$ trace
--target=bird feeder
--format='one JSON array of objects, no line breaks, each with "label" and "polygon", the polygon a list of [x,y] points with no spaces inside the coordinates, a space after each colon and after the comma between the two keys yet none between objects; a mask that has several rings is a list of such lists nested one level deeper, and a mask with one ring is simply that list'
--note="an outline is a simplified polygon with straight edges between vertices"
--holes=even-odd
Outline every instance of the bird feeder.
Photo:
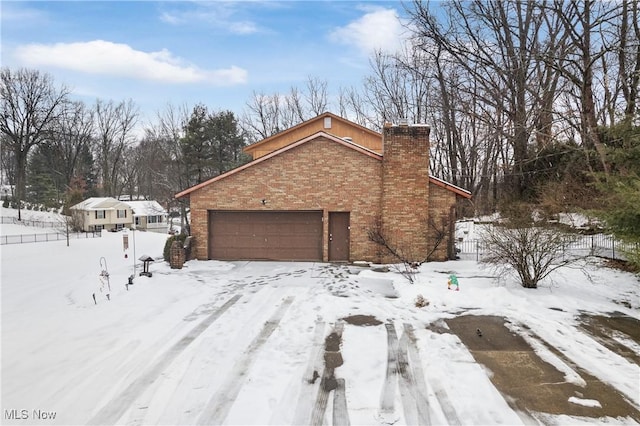
[{"label": "bird feeder", "polygon": [[153,277],[151,272],[149,272],[149,264],[154,261],[152,257],[147,255],[143,255],[138,259],[143,262],[143,271],[138,274],[141,276]]}]

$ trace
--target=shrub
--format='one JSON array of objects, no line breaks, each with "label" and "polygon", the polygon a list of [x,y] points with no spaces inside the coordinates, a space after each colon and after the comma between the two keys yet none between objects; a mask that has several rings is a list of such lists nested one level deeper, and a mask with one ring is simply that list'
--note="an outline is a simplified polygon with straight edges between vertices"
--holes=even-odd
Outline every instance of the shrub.
[{"label": "shrub", "polygon": [[576,236],[572,234],[568,234],[547,226],[543,223],[536,223],[523,217],[511,217],[507,222],[487,228],[482,234],[482,239],[486,246],[486,251],[481,262],[491,265],[502,279],[508,272],[515,272],[522,286],[526,288],[537,288],[539,282],[543,280],[558,268],[574,265],[587,257],[573,254],[569,248]]},{"label": "shrub", "polygon": [[163,257],[165,261],[169,262],[170,260],[170,249],[173,242],[174,241],[179,241],[181,245],[184,245],[184,241],[186,240],[187,236],[186,234],[179,234],[171,236],[166,240],[163,252]]}]

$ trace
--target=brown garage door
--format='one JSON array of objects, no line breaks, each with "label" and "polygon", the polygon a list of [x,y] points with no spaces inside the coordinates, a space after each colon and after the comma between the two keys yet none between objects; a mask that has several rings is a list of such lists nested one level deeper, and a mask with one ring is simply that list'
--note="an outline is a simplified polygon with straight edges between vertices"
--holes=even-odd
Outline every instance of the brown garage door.
[{"label": "brown garage door", "polygon": [[211,259],[232,260],[279,260],[322,261],[322,212],[315,211],[255,212],[219,211],[209,211],[209,253]]}]

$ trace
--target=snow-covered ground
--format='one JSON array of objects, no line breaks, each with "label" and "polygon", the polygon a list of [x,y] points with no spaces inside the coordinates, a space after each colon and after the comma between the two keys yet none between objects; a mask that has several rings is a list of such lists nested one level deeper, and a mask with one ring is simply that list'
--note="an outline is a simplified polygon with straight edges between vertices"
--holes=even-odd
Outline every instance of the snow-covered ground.
[{"label": "snow-covered ground", "polygon": [[[589,266],[592,282],[576,270],[561,270],[551,283],[536,290],[525,290],[513,282],[497,282],[473,260],[423,264],[414,285],[395,272],[382,273],[354,266],[308,263],[189,261],[182,270],[173,270],[161,260],[165,234],[135,232],[136,257],[147,254],[159,260],[151,264],[152,278],[136,276],[132,287],[124,286],[133,271],[133,252],[124,258],[122,233],[104,232],[102,238],[42,243],[1,246],[2,343],[2,424],[317,424],[317,410],[327,399],[312,371],[322,372],[327,355],[325,338],[333,332],[341,336],[340,353],[343,363],[334,368],[339,387],[331,392],[335,404],[345,403],[350,424],[413,424],[427,417],[432,424],[452,423],[452,410],[460,424],[521,424],[525,421],[491,382],[489,372],[477,362],[455,334],[433,332],[432,325],[447,326],[442,320],[466,313],[507,317],[515,328],[522,325],[561,352],[563,356],[622,394],[637,410],[640,406],[640,367],[598,343],[576,324],[581,313],[607,314],[616,311],[640,320],[640,282],[636,276],[607,268]],[[428,414],[402,409],[406,395],[386,380],[390,326],[402,342],[406,335],[415,335],[415,346],[409,349],[418,388],[428,406]],[[546,416],[549,423],[629,424],[630,418],[578,418],[563,416]],[[542,344],[535,351],[566,374],[567,380],[580,383],[580,376]],[[372,315],[382,324],[358,327],[340,320],[353,315]],[[100,289],[99,275],[105,264],[109,270],[110,301]],[[461,291],[448,291],[446,279],[451,272],[459,277]],[[573,397],[571,402],[597,408],[600,401]],[[620,338],[621,343],[640,356],[639,344]],[[430,303],[425,308],[414,307],[419,293]],[[333,424],[329,410],[321,423]]]}]

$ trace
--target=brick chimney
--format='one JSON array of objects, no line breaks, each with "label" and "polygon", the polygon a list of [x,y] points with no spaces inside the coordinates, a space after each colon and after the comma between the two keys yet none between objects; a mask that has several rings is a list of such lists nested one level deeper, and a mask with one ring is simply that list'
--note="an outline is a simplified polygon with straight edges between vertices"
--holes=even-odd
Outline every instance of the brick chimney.
[{"label": "brick chimney", "polygon": [[[383,234],[390,240],[392,245],[402,253],[404,257],[412,261],[423,261],[429,252],[427,243],[429,206],[429,139],[430,127],[423,125],[411,125],[404,122],[399,125],[385,124],[383,131],[383,163],[381,223]],[[384,261],[397,261],[397,259],[385,259]]]}]

